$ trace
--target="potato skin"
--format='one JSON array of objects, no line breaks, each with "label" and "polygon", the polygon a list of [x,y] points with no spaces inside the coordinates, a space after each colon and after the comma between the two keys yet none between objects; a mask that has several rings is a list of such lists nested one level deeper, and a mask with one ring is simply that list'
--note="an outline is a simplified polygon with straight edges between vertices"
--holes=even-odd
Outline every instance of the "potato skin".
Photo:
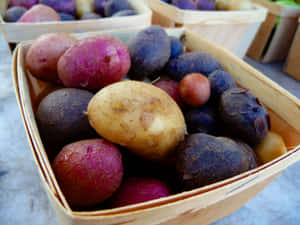
[{"label": "potato skin", "polygon": [[94,130],[90,127],[87,115],[85,114],[89,102],[93,95],[92,93],[84,90],[68,88],[63,88],[50,93],[39,104],[36,116],[38,127],[45,145],[46,146],[50,145],[55,147],[55,151],[66,144],[86,138],[96,137]]},{"label": "potato skin", "polygon": [[59,184],[66,198],[72,206],[78,207],[91,206],[100,203],[111,196],[117,189],[120,185],[122,180],[123,174],[122,156],[118,148],[108,141],[101,139],[90,139],[88,140],[84,140],[72,143],[64,147],[55,159],[52,166]]},{"label": "potato skin", "polygon": [[36,4],[38,5],[35,5],[26,12],[23,15],[17,22],[31,23],[38,22],[60,21],[61,21],[61,19],[57,12],[55,10],[48,6],[40,4]]},{"label": "potato skin", "polygon": [[173,150],[180,141],[183,140],[186,129],[184,118],[180,109],[174,100],[165,92],[159,88],[147,83],[136,81],[122,81],[108,86],[99,91],[92,99],[88,106],[88,116],[91,126],[103,137],[113,142],[124,146],[135,153],[151,160],[161,160],[172,150]]},{"label": "potato skin", "polygon": [[189,190],[213,183],[239,174],[248,170],[255,168],[257,165],[255,153],[253,151],[250,147],[240,143],[238,143],[229,138],[223,137],[216,137],[202,133],[197,133],[188,136],[183,143],[182,141],[176,150],[176,168],[180,182],[181,180],[182,189]]},{"label": "potato skin", "polygon": [[63,81],[64,86],[72,88],[80,88],[90,90],[98,90],[107,85],[121,80],[121,78],[125,76],[129,70],[131,63],[129,53],[124,43],[115,37],[107,35],[99,35],[92,37],[86,38],[79,41],[62,55],[58,63],[58,70],[59,78]]},{"label": "potato skin", "polygon": [[29,70],[32,74],[34,76],[42,80],[56,83],[60,83],[58,76],[57,68],[57,64],[59,59],[64,53],[68,49],[78,41],[76,39],[68,34],[60,33],[52,33],[50,34],[46,34],[42,35],[38,38],[35,41],[31,46],[27,53],[26,58],[26,65]]}]

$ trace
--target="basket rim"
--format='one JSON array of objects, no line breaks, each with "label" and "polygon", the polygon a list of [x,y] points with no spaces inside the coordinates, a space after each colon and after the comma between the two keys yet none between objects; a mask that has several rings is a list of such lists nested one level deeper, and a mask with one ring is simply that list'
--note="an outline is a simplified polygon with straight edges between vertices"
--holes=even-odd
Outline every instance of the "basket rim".
[{"label": "basket rim", "polygon": [[263,22],[265,19],[268,11],[265,7],[255,3],[251,2],[255,9],[247,10],[237,10],[231,11],[219,10],[213,11],[185,10],[169,4],[163,1],[157,0],[145,0],[150,8],[155,11],[172,20],[177,23],[188,24],[194,24],[203,22],[203,20],[208,21],[206,20],[213,19],[221,24],[224,23],[226,24],[226,20],[228,20],[232,23],[248,23]]}]

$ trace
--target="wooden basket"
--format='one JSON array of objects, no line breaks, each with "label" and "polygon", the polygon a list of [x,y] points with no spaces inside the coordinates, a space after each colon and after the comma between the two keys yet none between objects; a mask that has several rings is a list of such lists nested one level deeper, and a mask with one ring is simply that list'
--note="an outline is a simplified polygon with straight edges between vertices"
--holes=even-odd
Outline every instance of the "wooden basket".
[{"label": "wooden basket", "polygon": [[[42,179],[45,189],[53,207],[62,225],[111,225],[115,224],[138,225],[171,225],[194,224],[201,225],[208,224],[220,218],[233,212],[245,204],[248,200],[252,198],[274,179],[286,168],[300,159],[300,101],[278,85],[226,50],[211,43],[192,31],[183,29],[169,29],[167,34],[181,37],[186,47],[193,51],[201,51],[209,53],[216,57],[222,64],[225,70],[232,74],[238,84],[249,89],[254,94],[268,107],[271,119],[272,130],[282,135],[290,151],[284,155],[270,162],[259,167],[228,179],[206,186],[167,197],[138,204],[118,208],[93,211],[75,211],[71,209],[60,189],[52,170],[38,131],[34,113],[41,98],[55,87],[45,82],[38,81],[25,69],[24,58],[27,50],[31,42],[21,42],[17,47],[14,53],[12,68],[16,94],[30,145]],[[130,30],[117,33],[106,32],[124,41],[136,34],[137,30]],[[79,38],[95,35],[87,33],[75,35]]]},{"label": "wooden basket", "polygon": [[174,27],[183,26],[196,32],[208,40],[229,50],[239,57],[241,58],[245,56],[246,52],[261,24],[264,21],[267,14],[267,10],[260,6],[253,4],[253,10],[237,11],[205,11],[183,10],[159,0],[145,0],[145,1],[153,11],[152,22],[154,24],[158,24],[165,27]]},{"label": "wooden basket", "polygon": [[[296,7],[287,6],[283,6],[276,3],[263,0],[251,0],[254,2],[268,8],[268,13],[267,17],[265,21],[261,26],[254,39],[249,49],[248,48],[247,56],[257,61],[260,61],[264,63],[274,62],[278,61],[282,61],[286,59],[289,50],[295,34],[298,24],[298,18],[300,15],[300,8]],[[276,27],[276,21],[278,17],[281,17],[279,24]]]},{"label": "wooden basket", "polygon": [[[32,40],[45,33],[60,32],[74,33],[78,33],[92,31],[111,30],[115,30],[123,28],[143,28],[151,25],[152,12],[143,1],[137,0],[128,0],[132,6],[138,13],[138,15],[119,17],[111,17],[93,20],[62,21],[58,22],[29,23],[5,23],[0,14],[0,29],[5,39],[9,43],[17,43],[21,41],[28,40]],[[0,0],[3,1],[8,1],[6,0]],[[2,6],[5,7],[5,4]]]},{"label": "wooden basket", "polygon": [[293,41],[287,58],[285,64],[284,68],[284,72],[290,75],[296,79],[300,81],[300,63],[299,65],[300,59],[300,16],[299,19],[299,23],[298,28]]}]

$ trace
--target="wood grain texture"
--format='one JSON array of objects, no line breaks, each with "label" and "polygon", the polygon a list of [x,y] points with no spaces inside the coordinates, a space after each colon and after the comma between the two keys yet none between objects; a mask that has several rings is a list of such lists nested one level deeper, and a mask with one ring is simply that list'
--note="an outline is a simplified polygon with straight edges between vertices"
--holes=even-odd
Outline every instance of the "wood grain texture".
[{"label": "wood grain texture", "polygon": [[288,74],[293,77],[299,81],[300,81],[300,25],[298,25],[298,28],[291,46],[289,52],[284,68],[284,72]]}]

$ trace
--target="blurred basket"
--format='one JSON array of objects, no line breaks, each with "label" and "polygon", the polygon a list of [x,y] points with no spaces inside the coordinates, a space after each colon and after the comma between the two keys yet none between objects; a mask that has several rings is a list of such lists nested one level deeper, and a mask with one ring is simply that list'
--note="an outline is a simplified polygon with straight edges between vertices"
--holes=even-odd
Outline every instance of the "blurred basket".
[{"label": "blurred basket", "polygon": [[[248,89],[259,98],[269,110],[273,130],[281,135],[290,151],[284,155],[270,162],[259,167],[228,179],[206,186],[159,199],[119,208],[90,211],[75,211],[71,209],[60,189],[53,172],[40,137],[36,122],[34,113],[39,100],[54,87],[49,84],[36,79],[25,69],[24,57],[31,42],[21,42],[17,47],[14,53],[12,69],[16,94],[30,145],[42,179],[45,189],[53,207],[62,225],[107,225],[118,224],[135,225],[139,224],[148,225],[160,224],[165,225],[195,224],[200,225],[208,224],[220,218],[233,212],[241,207],[258,193],[273,180],[286,168],[300,159],[300,109],[300,101],[278,85],[226,50],[211,43],[192,31],[183,29],[167,29],[168,34],[174,36],[181,37],[185,46],[192,51],[203,51],[211,54],[221,62],[225,70],[232,74],[239,85]],[[126,42],[129,38],[136,34],[139,30],[124,30],[117,33],[105,32]],[[94,34],[87,33],[75,35],[80,39]]]},{"label": "blurred basket", "polygon": [[299,65],[300,59],[300,17],[299,19],[299,23],[298,28],[293,41],[287,58],[284,67],[284,72],[288,74],[293,77],[299,81],[300,81],[300,63]]},{"label": "blurred basket", "polygon": [[[132,6],[136,11],[138,15],[118,17],[112,17],[90,20],[64,21],[54,22],[32,23],[6,23],[1,16],[0,14],[0,29],[5,39],[9,43],[17,43],[21,41],[28,40],[32,40],[45,33],[59,32],[74,33],[79,33],[91,31],[111,30],[115,30],[123,28],[143,28],[149,26],[151,23],[152,12],[143,1],[137,0],[128,0]],[[7,6],[6,3],[3,7]],[[8,1],[6,0],[0,0],[3,1]]]},{"label": "blurred basket", "polygon": [[229,50],[239,57],[241,58],[245,56],[246,52],[261,24],[264,21],[267,14],[267,10],[260,6],[253,4],[253,10],[229,11],[205,11],[183,10],[159,0],[144,0],[153,11],[152,20],[152,24],[158,24],[165,27],[174,27],[183,26],[196,32],[208,40]]},{"label": "blurred basket", "polygon": [[247,53],[247,56],[257,61],[265,63],[280,61],[285,60],[293,40],[298,24],[298,18],[300,15],[300,8],[296,7],[280,5],[274,2],[270,2],[265,0],[251,0],[254,2],[268,8],[268,13],[267,17],[265,21],[261,26],[254,39]]}]

